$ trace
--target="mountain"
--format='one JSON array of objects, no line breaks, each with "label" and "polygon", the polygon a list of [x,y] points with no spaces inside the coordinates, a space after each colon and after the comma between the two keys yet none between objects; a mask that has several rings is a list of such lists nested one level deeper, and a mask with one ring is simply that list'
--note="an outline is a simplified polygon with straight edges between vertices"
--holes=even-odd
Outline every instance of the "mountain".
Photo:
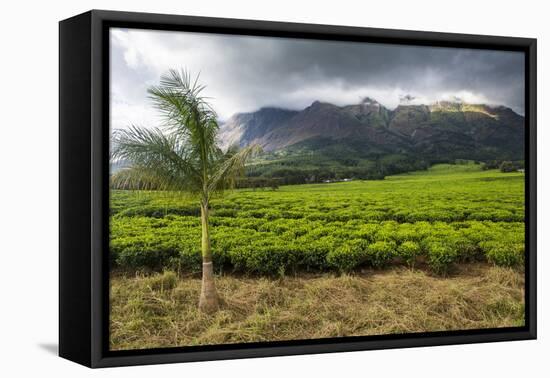
[{"label": "mountain", "polygon": [[345,175],[365,176],[366,172],[392,172],[416,169],[437,162],[463,159],[487,161],[492,160],[524,160],[524,118],[508,107],[445,101],[424,105],[400,105],[392,111],[368,96],[358,104],[342,106],[316,101],[301,111],[273,108],[263,108],[255,112],[236,114],[221,126],[220,135],[223,145],[236,144],[244,146],[254,143],[261,145],[265,153],[250,171],[251,175],[276,177],[285,176],[280,170],[322,171]]},{"label": "mountain", "polygon": [[238,113],[231,117],[222,127],[222,145],[238,144],[243,147],[260,139],[275,129],[284,124],[299,112],[297,111],[267,107],[251,113]]},{"label": "mountain", "polygon": [[257,142],[267,152],[280,150],[311,139],[324,138],[328,144],[351,139],[363,141],[365,148],[381,148],[395,153],[404,149],[412,152],[428,154],[433,152],[439,155],[449,155],[455,158],[471,158],[470,152],[485,159],[505,158],[515,160],[523,159],[524,118],[508,108],[501,106],[494,107],[486,105],[443,101],[428,105],[399,105],[395,110],[389,110],[373,99],[365,98],[361,103],[342,107],[317,101],[301,111],[297,111],[275,108],[264,108],[252,113],[240,113],[235,115],[222,125],[220,136],[225,145],[236,143],[242,146]]}]

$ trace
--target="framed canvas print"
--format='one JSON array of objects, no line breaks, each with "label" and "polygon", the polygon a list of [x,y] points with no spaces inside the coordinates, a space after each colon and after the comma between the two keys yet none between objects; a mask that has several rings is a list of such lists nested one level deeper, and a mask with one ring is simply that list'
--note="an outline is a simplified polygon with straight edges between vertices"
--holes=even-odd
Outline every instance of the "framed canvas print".
[{"label": "framed canvas print", "polygon": [[92,11],[60,22],[60,356],[91,367],[144,364],[528,339],[536,338],[536,152],[536,40],[532,39],[101,11]]}]

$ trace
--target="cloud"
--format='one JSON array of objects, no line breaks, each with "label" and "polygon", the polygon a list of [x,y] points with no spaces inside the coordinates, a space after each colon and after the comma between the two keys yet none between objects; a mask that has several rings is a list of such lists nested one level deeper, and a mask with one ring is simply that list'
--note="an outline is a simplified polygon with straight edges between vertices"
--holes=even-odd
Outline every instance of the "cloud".
[{"label": "cloud", "polygon": [[253,111],[264,106],[276,106],[295,109],[302,109],[317,100],[343,105],[357,102],[366,95],[391,108],[397,106],[403,98],[410,95],[409,103],[426,103],[458,97],[468,102],[480,102],[509,106],[519,113],[524,114],[524,65],[523,54],[514,52],[372,44],[363,43],[224,35],[127,29],[111,29],[111,67],[112,127],[119,128],[132,123],[147,126],[158,124],[159,119],[147,97],[146,88],[158,82],[159,77],[170,68],[185,68],[195,75],[200,72],[200,81],[207,86],[205,92],[220,117],[224,120],[237,112]]}]

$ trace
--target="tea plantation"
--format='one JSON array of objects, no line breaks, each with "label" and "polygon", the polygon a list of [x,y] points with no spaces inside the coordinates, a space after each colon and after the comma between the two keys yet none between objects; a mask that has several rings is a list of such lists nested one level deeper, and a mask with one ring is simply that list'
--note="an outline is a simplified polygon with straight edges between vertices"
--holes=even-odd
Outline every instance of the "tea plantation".
[{"label": "tea plantation", "polygon": [[[227,192],[212,201],[211,222],[212,248],[216,270],[225,273],[234,272],[267,275],[284,275],[303,271],[316,272],[328,271],[349,272],[363,267],[382,268],[391,264],[405,264],[411,266],[427,266],[436,274],[446,274],[456,262],[487,261],[496,265],[522,268],[524,259],[524,174],[519,172],[505,173],[495,170],[482,171],[477,164],[451,165],[435,165],[428,170],[388,177],[379,181],[360,181],[284,186],[277,189],[243,189]],[[113,191],[111,197],[111,226],[110,258],[113,269],[144,270],[160,270],[170,269],[185,273],[199,272],[201,268],[199,207],[197,201],[184,193]]]}]

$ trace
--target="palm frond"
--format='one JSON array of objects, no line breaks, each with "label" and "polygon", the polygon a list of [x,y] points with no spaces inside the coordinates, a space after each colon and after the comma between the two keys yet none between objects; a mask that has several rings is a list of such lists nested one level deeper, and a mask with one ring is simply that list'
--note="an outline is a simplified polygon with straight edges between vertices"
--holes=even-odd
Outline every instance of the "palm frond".
[{"label": "palm frond", "polygon": [[180,186],[190,189],[202,187],[202,180],[197,167],[193,163],[189,156],[188,146],[172,134],[164,134],[160,129],[146,129],[133,126],[128,129],[115,131],[113,139],[112,159],[119,159],[127,161],[134,167],[143,170],[145,176],[149,176],[164,177],[165,184],[170,181],[170,187],[174,189]]},{"label": "palm frond", "polygon": [[245,175],[245,165],[250,158],[261,152],[261,147],[257,144],[253,144],[237,151],[236,151],[235,147],[230,147],[227,152],[226,158],[217,168],[210,178],[208,185],[208,189],[211,191],[222,190],[226,188],[234,188],[237,179]]},{"label": "palm frond", "polygon": [[260,151],[259,146],[253,145],[240,150],[237,146],[232,146],[224,153],[217,144],[217,139],[219,127],[215,113],[202,94],[205,87],[199,84],[199,76],[193,79],[185,70],[170,70],[161,77],[159,85],[150,87],[148,91],[150,97],[164,119],[164,129],[149,129],[132,126],[125,130],[119,130],[113,133],[111,160],[115,162],[119,160],[130,163],[130,167],[117,172],[111,177],[113,187],[119,188],[151,189],[181,191],[189,191],[196,194],[200,192],[203,200],[208,200],[212,192],[235,186],[235,180],[244,174],[245,164],[250,157]]},{"label": "palm frond", "polygon": [[165,175],[161,177],[156,170],[151,170],[145,167],[135,166],[122,169],[110,176],[110,184],[112,189],[135,190],[169,190],[174,186],[172,180]]},{"label": "palm frond", "polygon": [[195,154],[206,164],[214,152],[215,143],[219,127],[215,112],[201,94],[205,87],[198,84],[198,75],[194,82],[188,72],[184,70],[169,70],[166,74],[162,75],[159,86],[153,86],[148,89],[149,96],[164,118],[164,123],[167,128],[185,138],[189,138]]}]

